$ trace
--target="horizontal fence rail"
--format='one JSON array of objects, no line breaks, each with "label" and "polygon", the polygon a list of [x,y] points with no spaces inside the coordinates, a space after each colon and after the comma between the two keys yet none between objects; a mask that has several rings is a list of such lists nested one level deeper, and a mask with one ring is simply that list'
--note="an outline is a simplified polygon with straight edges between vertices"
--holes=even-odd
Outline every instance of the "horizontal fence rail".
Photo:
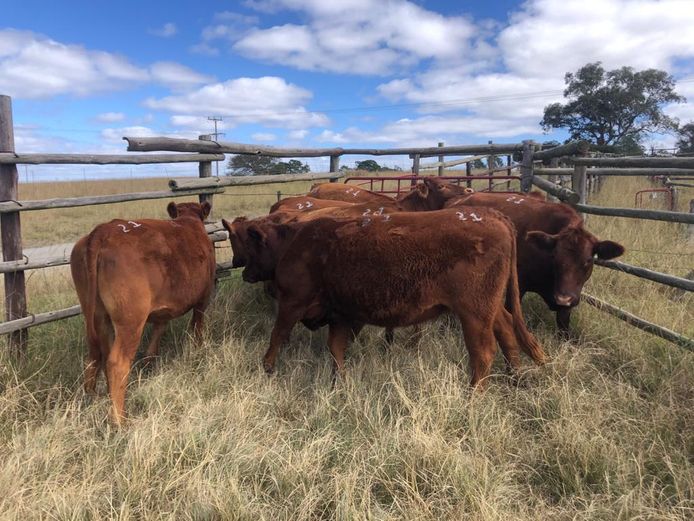
[{"label": "horizontal fence rail", "polygon": [[669,329],[647,321],[629,312],[593,296],[584,293],[581,298],[591,305],[616,317],[640,329],[667,340],[690,350],[694,350],[694,341]]},{"label": "horizontal fence rail", "polygon": [[[606,176],[645,176],[649,177],[662,175],[665,176],[681,176],[694,177],[694,169],[660,168],[591,168],[586,170],[587,175]],[[534,175],[571,175],[574,170],[573,168],[552,168],[534,167]]]},{"label": "horizontal fence rail", "polygon": [[149,154],[101,155],[79,154],[24,154],[0,153],[0,164],[84,164],[103,165],[126,164],[134,165],[143,164],[175,163],[209,161],[225,161],[225,154]]},{"label": "horizontal fence rail", "polygon": [[193,195],[223,193],[224,189],[211,187],[210,188],[190,189],[185,192],[172,190],[141,192],[107,195],[83,197],[65,198],[59,198],[43,200],[27,201],[6,201],[0,202],[0,214],[14,212],[28,211],[87,206],[144,200],[180,197]]},{"label": "horizontal fence rail", "polygon": [[228,142],[218,142],[159,137],[138,138],[134,137],[123,137],[128,143],[128,151],[137,151],[141,152],[158,151],[223,153],[267,156],[272,157],[312,157],[354,155],[402,155],[417,154],[423,156],[477,154],[498,154],[522,151],[522,144],[505,144],[467,145],[440,147],[419,147],[383,149],[369,148],[284,148],[252,145]]},{"label": "horizontal fence rail", "polygon": [[694,169],[694,157],[690,158],[678,157],[632,157],[610,158],[605,157],[599,158],[593,158],[577,157],[572,159],[575,165],[591,167],[620,167],[629,168],[633,167],[642,168],[675,168]]},{"label": "horizontal fence rail", "polygon": [[202,189],[208,187],[241,186],[264,184],[284,183],[306,181],[327,181],[334,182],[344,177],[342,173],[326,172],[328,173],[267,175],[214,177],[198,178],[177,178],[169,180],[168,186],[174,191],[185,190]]},{"label": "horizontal fence rail", "polygon": [[631,265],[617,261],[596,259],[594,264],[607,268],[637,276],[637,277],[646,279],[677,288],[689,291],[694,291],[694,280],[678,277]]}]

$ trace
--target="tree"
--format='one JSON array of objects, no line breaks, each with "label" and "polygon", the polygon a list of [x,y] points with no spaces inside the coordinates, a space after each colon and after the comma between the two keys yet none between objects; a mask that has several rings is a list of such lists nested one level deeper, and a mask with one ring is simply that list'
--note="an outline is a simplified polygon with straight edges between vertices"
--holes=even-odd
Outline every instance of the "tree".
[{"label": "tree", "polygon": [[357,161],[355,164],[356,169],[359,170],[371,171],[371,172],[375,171],[379,171],[383,169],[375,160],[368,159],[370,160]]},{"label": "tree", "polygon": [[669,103],[680,103],[687,100],[674,91],[675,79],[663,70],[651,69],[635,72],[630,66],[605,72],[600,62],[586,64],[575,73],[566,73],[564,96],[567,100],[566,104],[556,103],[546,106],[541,124],[546,132],[554,128],[567,128],[572,139],[584,139],[599,145],[611,145],[630,137],[637,142],[645,133],[674,131],[677,127],[677,120],[666,116],[662,110],[662,106]]},{"label": "tree", "polygon": [[310,172],[310,166],[298,160],[293,159],[286,162],[281,162],[276,158],[258,155],[235,155],[230,158],[227,167],[227,175],[259,175],[294,174]]},{"label": "tree", "polygon": [[679,138],[677,142],[678,153],[694,153],[694,122],[690,122],[682,126],[678,131]]},{"label": "tree", "polygon": [[628,135],[623,138],[615,143],[615,147],[619,154],[620,153],[629,156],[639,156],[645,154],[645,148],[641,145],[640,141],[639,136]]}]

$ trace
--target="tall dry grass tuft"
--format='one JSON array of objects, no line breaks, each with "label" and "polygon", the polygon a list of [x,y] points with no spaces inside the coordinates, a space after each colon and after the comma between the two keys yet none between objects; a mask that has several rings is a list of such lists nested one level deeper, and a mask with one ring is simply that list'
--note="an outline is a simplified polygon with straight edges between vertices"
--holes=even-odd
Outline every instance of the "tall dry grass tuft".
[{"label": "tall dry grass tuft", "polygon": [[[121,519],[529,519],[691,519],[694,515],[694,390],[694,355],[583,305],[576,311],[574,339],[558,341],[550,314],[538,298],[526,297],[525,311],[552,360],[540,369],[527,362],[518,386],[505,378],[500,356],[486,393],[473,393],[468,389],[467,363],[458,324],[447,316],[426,326],[419,341],[405,329],[397,332],[395,345],[387,349],[378,328],[367,328],[350,350],[346,374],[333,386],[325,332],[312,333],[298,326],[273,378],[264,375],[260,363],[273,321],[273,306],[260,287],[244,284],[236,273],[220,282],[218,296],[209,313],[207,337],[200,345],[193,345],[185,332],[185,319],[173,322],[164,340],[162,361],[152,373],[133,371],[129,393],[130,426],[117,431],[106,420],[109,402],[105,395],[90,401],[80,389],[85,341],[79,317],[32,330],[29,355],[19,364],[0,353],[0,519]],[[651,319],[691,335],[692,301],[625,275],[596,268],[589,291]],[[672,272],[692,258],[661,254],[687,251],[677,226],[588,217],[588,226],[601,237],[621,240],[628,247],[626,261]],[[598,197],[624,205],[633,186],[607,183]],[[70,299],[68,282],[61,281],[46,305]]]}]

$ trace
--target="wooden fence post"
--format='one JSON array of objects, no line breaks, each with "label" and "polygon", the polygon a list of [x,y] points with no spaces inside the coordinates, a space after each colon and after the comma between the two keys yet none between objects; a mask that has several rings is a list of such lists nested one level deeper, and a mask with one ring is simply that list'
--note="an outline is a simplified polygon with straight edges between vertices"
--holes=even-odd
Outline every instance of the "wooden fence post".
[{"label": "wooden fence post", "polygon": [[[441,164],[438,168],[437,176],[443,176],[444,174],[444,168]],[[443,163],[445,156],[441,155],[438,156],[438,162]],[[437,147],[442,147],[444,146],[444,142],[439,142]]]},{"label": "wooden fence post", "polygon": [[[7,273],[4,277],[5,295],[5,317],[6,321],[18,319],[27,316],[25,277],[24,271]],[[23,259],[20,212],[1,213],[0,221],[2,249],[4,262]],[[0,95],[0,152],[15,153],[11,97]],[[0,201],[16,201],[18,197],[18,172],[15,164],[1,164],[0,169]],[[17,354],[23,354],[26,350],[28,338],[28,330],[24,329],[10,334],[9,339],[9,346]]]},{"label": "wooden fence post", "polygon": [[[465,163],[466,167],[466,176],[471,178],[472,174],[472,163],[469,161]],[[472,186],[472,181],[473,180],[469,179],[466,182],[466,186],[469,188],[473,187]]]},{"label": "wooden fence post", "polygon": [[[688,231],[687,233],[688,237],[688,241],[694,243],[694,224],[688,224],[687,229],[688,227]],[[689,200],[689,212],[690,214],[694,214],[694,199]]]},{"label": "wooden fence post", "polygon": [[412,173],[415,175],[419,175],[420,163],[420,154],[414,154],[413,157]]},{"label": "wooden fence post", "polygon": [[[550,163],[549,168],[559,168],[559,158],[555,157],[550,159]],[[548,176],[548,181],[557,184],[558,178],[557,180],[557,175],[553,174]],[[557,202],[559,200],[554,196],[548,193],[548,200],[553,202]]]},{"label": "wooden fence post", "polygon": [[[339,168],[340,155],[331,155],[330,158],[330,162],[329,171],[332,172],[338,172]],[[330,183],[338,181],[335,179],[330,179]]]},{"label": "wooden fence post", "polygon": [[[212,176],[212,161],[201,161],[198,163],[199,167],[199,178],[205,178]],[[199,194],[199,200],[200,204],[206,201],[212,206],[213,202],[213,194]],[[199,136],[199,140],[209,140],[210,135],[205,135],[203,136]],[[211,210],[210,216],[212,212]]]},{"label": "wooden fence post", "polygon": [[521,176],[521,191],[525,193],[529,192],[532,186],[533,170],[533,164],[534,144],[532,140],[523,140],[523,154],[520,168]]}]

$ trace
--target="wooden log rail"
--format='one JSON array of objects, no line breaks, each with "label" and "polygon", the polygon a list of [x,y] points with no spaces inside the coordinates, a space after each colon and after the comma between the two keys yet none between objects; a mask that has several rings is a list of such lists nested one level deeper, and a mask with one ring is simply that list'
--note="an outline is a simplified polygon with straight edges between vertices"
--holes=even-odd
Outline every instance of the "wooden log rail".
[{"label": "wooden log rail", "polygon": [[[542,178],[533,176],[532,180],[532,184],[540,188],[546,192],[569,204],[574,205],[580,200],[578,194],[567,188],[558,185]],[[572,169],[568,169],[569,171],[573,171]]]},{"label": "wooden log rail", "polygon": [[[694,169],[660,168],[591,168],[586,171],[587,175],[606,176],[657,176],[661,175],[666,176],[679,176],[694,177]],[[574,168],[552,168],[534,167],[534,175],[571,175]]]},{"label": "wooden log rail", "polygon": [[579,154],[586,154],[589,150],[590,146],[587,141],[574,141],[569,143],[562,145],[534,152],[533,156],[533,160],[544,160]]},{"label": "wooden log rail", "polygon": [[604,267],[660,283],[688,291],[694,291],[694,281],[684,278],[674,276],[662,273],[616,261],[608,260],[595,259],[595,264]]},{"label": "wooden log rail", "polygon": [[[14,320],[0,323],[0,335],[10,334],[28,328],[76,316],[81,314],[81,308],[79,304],[63,309],[36,314],[29,314],[29,316]],[[226,275],[231,268],[231,262],[225,262],[217,264],[216,277],[220,278]]]},{"label": "wooden log rail", "polygon": [[[0,273],[8,273],[24,271],[35,269],[40,269],[65,265],[70,263],[70,252],[74,244],[65,247],[65,252],[61,255],[46,259],[42,261],[33,261],[28,257],[24,259],[4,262],[0,262]],[[228,234],[224,229],[221,222],[210,223],[205,226],[208,236],[213,243],[224,241],[228,239]]]},{"label": "wooden log rail", "polygon": [[172,163],[210,161],[225,161],[224,154],[215,153],[211,154],[146,154],[104,155],[82,154],[26,154],[0,153],[0,164],[92,164],[97,165],[128,164],[132,165],[145,164]]},{"label": "wooden log rail", "polygon": [[675,168],[694,169],[694,157],[638,157],[600,158],[576,157],[572,159],[573,164],[588,167],[611,167],[634,168]]},{"label": "wooden log rail", "polygon": [[170,189],[178,193],[183,190],[189,191],[210,188],[229,186],[239,186],[263,184],[284,183],[304,181],[310,182],[315,181],[327,181],[334,182],[344,177],[343,173],[330,172],[325,173],[297,174],[237,176],[194,178],[189,177],[183,178],[176,178],[169,180],[168,184]]},{"label": "wooden log rail", "polygon": [[581,298],[589,304],[618,318],[642,330],[665,339],[689,350],[694,350],[694,340],[679,334],[671,330],[645,320],[629,312],[593,296],[584,293]]},{"label": "wooden log rail", "polygon": [[227,142],[219,142],[158,137],[124,137],[128,144],[127,150],[143,152],[158,151],[190,152],[201,153],[223,153],[253,155],[260,155],[272,157],[312,157],[354,155],[371,155],[375,156],[390,155],[411,155],[418,154],[422,157],[444,155],[487,154],[493,153],[498,154],[511,153],[522,150],[522,144],[457,145],[459,146],[379,149],[369,148],[284,148]]},{"label": "wooden log rail", "polygon": [[222,193],[225,191],[221,188],[201,188],[182,191],[171,191],[173,190],[141,192],[96,196],[67,198],[60,198],[43,200],[23,201],[4,201],[0,202],[0,214],[15,212],[87,206],[116,203],[132,201],[179,197],[192,195]]}]

